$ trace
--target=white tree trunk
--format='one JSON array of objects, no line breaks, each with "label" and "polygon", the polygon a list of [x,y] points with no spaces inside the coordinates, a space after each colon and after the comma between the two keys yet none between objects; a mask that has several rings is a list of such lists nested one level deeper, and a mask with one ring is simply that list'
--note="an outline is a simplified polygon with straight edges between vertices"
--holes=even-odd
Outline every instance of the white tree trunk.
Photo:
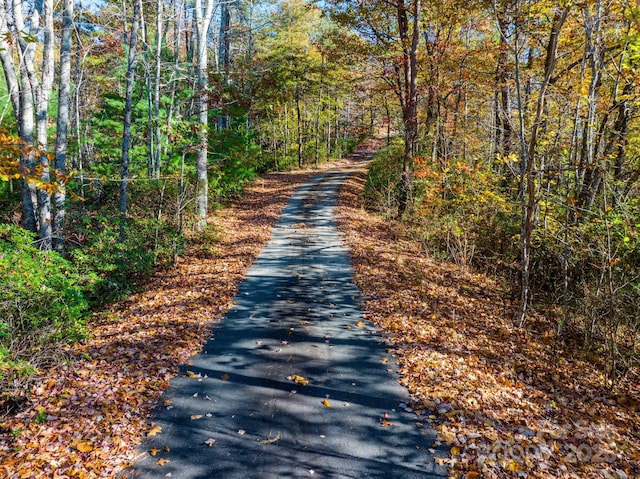
[{"label": "white tree trunk", "polygon": [[70,114],[71,54],[71,38],[73,30],[73,20],[74,0],[64,0],[62,26],[62,37],[60,51],[60,69],[57,122],[55,152],[55,170],[58,175],[57,190],[53,196],[55,214],[53,224],[53,248],[61,252],[64,248],[65,235],[64,231],[66,190],[64,181],[60,180],[66,171],[66,165],[67,143]]},{"label": "white tree trunk", "polygon": [[153,100],[155,120],[154,137],[155,135],[155,151],[153,155],[154,160],[153,171],[155,179],[160,177],[162,147],[160,121],[160,92],[161,70],[161,58],[163,38],[162,32],[163,30],[163,0],[157,0],[156,5],[156,51],[155,66],[154,89],[154,96]]},{"label": "white tree trunk", "polygon": [[205,229],[207,222],[208,194],[207,158],[208,154],[208,103],[209,99],[208,90],[208,60],[207,39],[213,11],[214,0],[205,0],[205,5],[202,4],[202,0],[195,0],[196,35],[198,43],[197,47],[196,68],[198,87],[197,105],[200,143],[196,153],[196,198],[197,230]]},{"label": "white tree trunk", "polygon": [[[42,32],[43,38],[43,55],[41,75],[41,80],[36,90],[36,135],[37,145],[43,151],[39,156],[39,163],[42,169],[41,180],[45,182],[50,182],[50,168],[48,156],[46,152],[48,144],[48,106],[54,78],[54,47],[53,14],[54,0],[44,0],[42,6],[41,17],[44,21]],[[52,244],[51,194],[45,189],[39,188],[38,193],[39,236],[41,243],[41,248],[51,250]]]},{"label": "white tree trunk", "polygon": [[[19,64],[20,90],[20,103],[18,125],[21,139],[28,145],[34,145],[34,90],[37,83],[34,70],[35,52],[36,43],[32,41],[27,41],[24,37],[27,33],[25,25],[23,10],[23,3],[19,0],[13,0],[14,41],[17,41],[21,60]],[[30,231],[37,232],[36,207],[37,201],[36,187],[23,179],[22,184],[22,196],[23,226]],[[35,160],[32,153],[25,153],[21,159],[22,166],[31,173],[35,167]],[[39,18],[35,12],[30,22],[31,31],[37,30],[39,26]]]}]

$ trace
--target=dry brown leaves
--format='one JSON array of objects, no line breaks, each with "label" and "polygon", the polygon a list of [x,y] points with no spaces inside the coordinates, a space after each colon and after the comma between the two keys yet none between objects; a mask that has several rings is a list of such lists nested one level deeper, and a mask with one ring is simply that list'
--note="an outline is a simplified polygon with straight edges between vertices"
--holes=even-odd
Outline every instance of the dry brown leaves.
[{"label": "dry brown leaves", "polygon": [[640,478],[639,384],[626,384],[632,395],[615,395],[604,389],[602,373],[592,365],[573,358],[554,344],[553,334],[543,330],[532,333],[511,327],[511,306],[505,300],[499,284],[487,276],[464,270],[454,265],[430,260],[418,246],[405,238],[400,226],[367,213],[359,205],[364,176],[362,171],[350,178],[343,189],[337,214],[340,228],[351,248],[357,282],[365,296],[368,316],[380,326],[394,344],[401,363],[402,382],[410,389],[429,424],[439,431],[438,443],[451,446],[450,457],[440,461],[450,467],[452,477],[471,478],[533,477],[540,478]]},{"label": "dry brown leaves", "polygon": [[268,175],[247,189],[247,194],[230,208],[217,212],[209,221],[225,232],[213,258],[200,258],[186,253],[172,270],[157,274],[143,290],[96,316],[90,339],[66,351],[70,361],[46,371],[46,377],[31,393],[27,406],[19,414],[0,420],[0,476],[9,478],[111,478],[134,460],[137,446],[146,432],[154,431],[147,418],[162,392],[177,373],[179,365],[201,349],[214,323],[229,309],[238,284],[265,242],[269,239],[271,229],[292,192],[317,172],[301,171]]}]

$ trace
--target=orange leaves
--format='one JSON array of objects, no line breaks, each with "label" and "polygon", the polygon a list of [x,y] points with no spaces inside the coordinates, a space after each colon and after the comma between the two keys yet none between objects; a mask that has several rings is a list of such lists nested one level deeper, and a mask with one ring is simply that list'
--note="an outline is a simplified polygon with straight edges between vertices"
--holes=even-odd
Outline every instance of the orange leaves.
[{"label": "orange leaves", "polygon": [[79,452],[83,452],[84,453],[92,451],[94,449],[93,444],[89,441],[79,441],[75,443],[75,447]]},{"label": "orange leaves", "polygon": [[[211,258],[196,257],[199,251],[186,251],[178,260],[175,268],[156,275],[140,291],[96,316],[86,340],[65,352],[65,357],[76,359],[42,372],[46,380],[34,389],[31,396],[38,399],[14,417],[3,417],[2,427],[13,434],[0,434],[1,476],[34,478],[71,477],[96,479],[116,477],[136,456],[136,448],[143,437],[158,437],[162,432],[160,425],[147,426],[152,407],[158,403],[167,408],[174,407],[169,399],[162,401],[160,395],[188,358],[200,350],[204,341],[209,337],[213,313],[220,317],[228,311],[240,280],[270,235],[270,229],[293,191],[316,172],[295,171],[268,175],[259,183],[247,187],[245,196],[230,208],[216,212],[214,221],[220,231],[220,239]],[[51,417],[43,424],[36,424],[32,418],[38,414],[38,407],[44,408]],[[197,371],[191,371],[194,380],[201,379]],[[224,374],[220,379],[229,380]]]},{"label": "orange leaves", "polygon": [[151,429],[147,431],[146,435],[148,436],[146,437],[153,437],[162,432],[162,428],[159,426],[158,425],[154,425]]},{"label": "orange leaves", "polygon": [[[397,347],[392,348],[401,366],[402,382],[423,405],[415,409],[425,427],[437,427],[438,434],[435,447],[447,446],[450,455],[434,459],[450,469],[452,477],[463,479],[534,477],[541,479],[581,477],[640,477],[640,438],[629,431],[637,431],[639,402],[637,397],[613,396],[602,389],[601,371],[559,351],[557,337],[550,340],[544,318],[533,318],[539,335],[511,328],[510,305],[500,285],[490,277],[427,258],[420,244],[414,243],[398,224],[370,215],[361,207],[360,194],[364,174],[360,173],[343,189],[337,213],[339,227],[351,249],[356,279],[366,302],[366,318],[375,322]],[[428,164],[418,159],[416,176],[429,177]]]},{"label": "orange leaves", "polygon": [[326,398],[322,400],[322,403],[325,407],[330,408],[332,407],[331,403]]}]

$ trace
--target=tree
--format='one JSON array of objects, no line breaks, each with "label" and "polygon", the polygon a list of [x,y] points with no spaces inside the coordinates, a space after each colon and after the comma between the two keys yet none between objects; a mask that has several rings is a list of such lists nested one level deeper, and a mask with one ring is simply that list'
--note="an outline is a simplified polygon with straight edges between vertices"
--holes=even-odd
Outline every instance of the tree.
[{"label": "tree", "polygon": [[121,164],[120,201],[120,212],[121,216],[120,229],[120,242],[124,244],[125,238],[125,229],[128,205],[128,199],[127,194],[129,178],[131,131],[131,122],[134,84],[135,80],[135,65],[137,52],[138,32],[141,13],[141,1],[136,1],[134,5],[134,9],[130,32],[129,33],[129,46],[126,75],[126,88],[124,110]]},{"label": "tree", "polygon": [[209,107],[208,56],[207,40],[213,12],[214,0],[205,0],[204,6],[201,0],[195,0],[195,21],[197,41],[196,72],[198,89],[197,94],[197,117],[200,143],[196,152],[196,213],[198,218],[197,229],[201,230],[205,228],[207,223],[208,201],[208,178],[207,174],[208,152],[208,111]]},{"label": "tree", "polygon": [[71,38],[73,31],[73,18],[74,0],[64,0],[63,6],[62,35],[60,51],[60,72],[58,92],[58,110],[56,126],[55,161],[55,168],[58,186],[53,195],[53,200],[55,211],[53,222],[53,247],[59,251],[63,250],[65,237],[64,226],[66,207],[65,203],[66,195],[66,187],[63,178],[66,172],[67,147],[70,118],[69,114],[70,108],[71,62]]},{"label": "tree", "polygon": [[[419,136],[418,127],[418,50],[421,31],[420,22],[422,13],[420,0],[399,0],[389,1],[369,0],[360,2],[332,2],[335,10],[334,15],[336,19],[361,31],[385,58],[382,62],[385,66],[383,77],[395,92],[401,109],[404,129],[404,153],[402,159],[402,182],[398,199],[398,215],[402,216],[406,210],[412,185],[413,158],[416,152],[416,143]],[[387,19],[391,17],[396,19],[395,25],[391,25]]]}]

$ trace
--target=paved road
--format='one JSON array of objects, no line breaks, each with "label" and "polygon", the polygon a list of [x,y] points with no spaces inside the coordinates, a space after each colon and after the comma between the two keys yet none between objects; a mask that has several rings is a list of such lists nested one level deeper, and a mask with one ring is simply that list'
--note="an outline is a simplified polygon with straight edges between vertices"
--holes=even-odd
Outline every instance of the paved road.
[{"label": "paved road", "polygon": [[[306,478],[444,478],[447,472],[437,467],[428,451],[434,441],[434,432],[417,424],[421,419],[407,409],[409,398],[392,371],[397,367],[373,325],[362,319],[358,291],[353,283],[349,256],[336,229],[333,212],[339,186],[349,174],[348,168],[320,175],[299,189],[293,196],[273,232],[271,239],[240,286],[234,309],[215,327],[213,336],[199,356],[171,384],[163,407],[159,408],[154,421],[163,431],[148,439],[140,451],[159,450],[154,457],[146,452],[128,473],[130,477],[187,479]],[[158,460],[170,460],[161,466]]]}]

